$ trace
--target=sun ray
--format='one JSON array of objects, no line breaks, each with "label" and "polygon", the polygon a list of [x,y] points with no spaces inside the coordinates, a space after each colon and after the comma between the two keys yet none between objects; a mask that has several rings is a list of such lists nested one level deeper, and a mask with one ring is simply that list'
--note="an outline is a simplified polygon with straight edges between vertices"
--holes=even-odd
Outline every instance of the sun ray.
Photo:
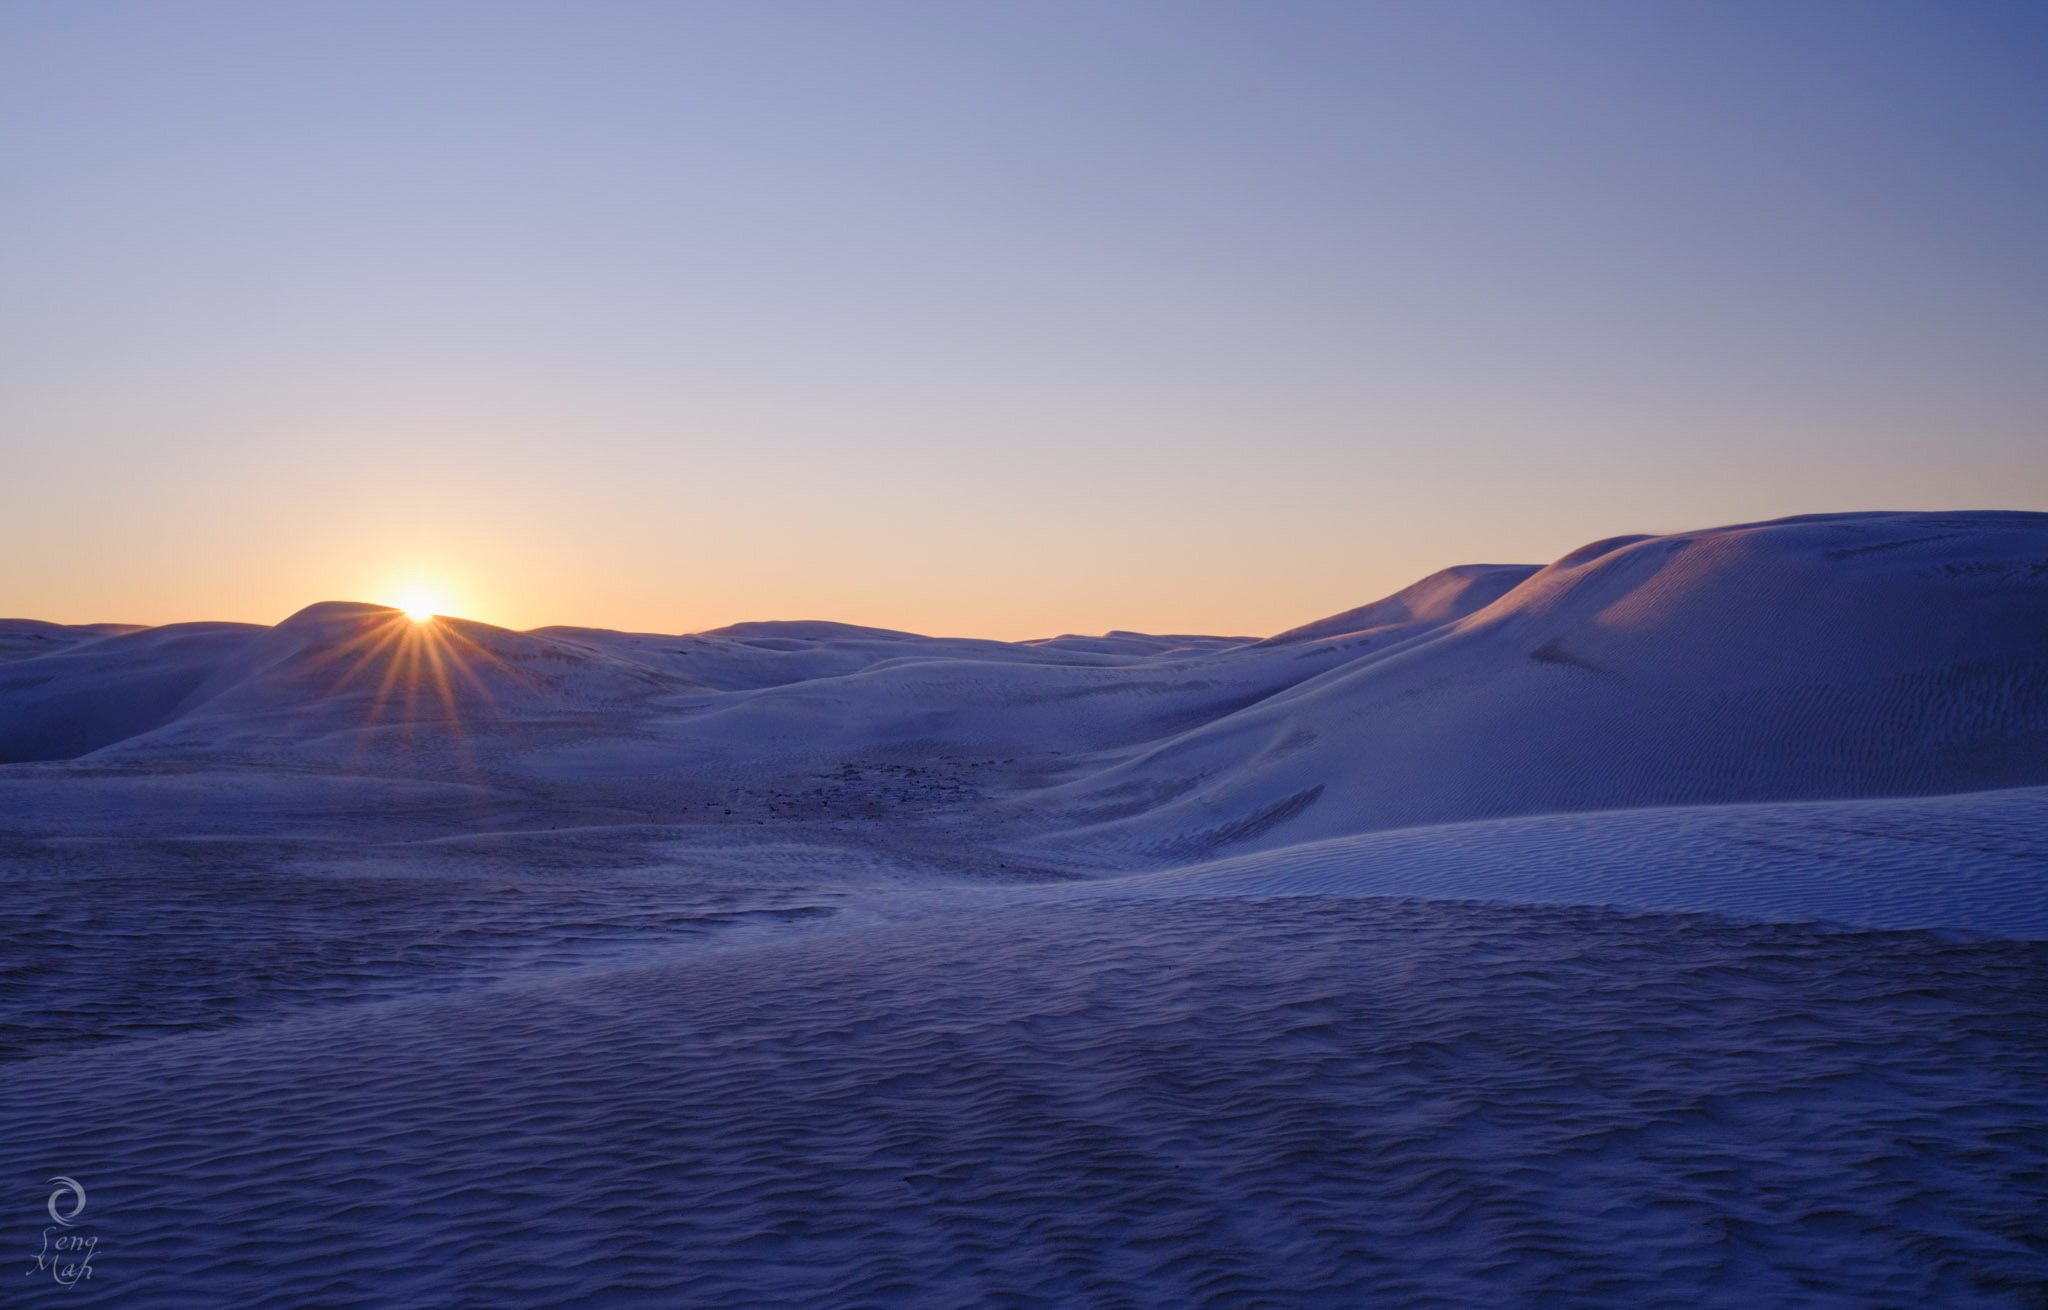
[{"label": "sun ray", "polygon": [[388,621],[343,643],[327,656],[323,662],[337,661],[358,648],[363,648],[360,657],[340,675],[330,689],[330,693],[342,690],[361,672],[373,663],[387,648],[394,647],[404,639],[408,628],[401,622]]},{"label": "sun ray", "polygon": [[520,688],[542,690],[546,681],[493,647],[488,630],[450,619],[421,592],[407,592],[402,603],[370,616],[324,649],[311,654],[310,669],[333,670],[325,694],[346,697],[359,708],[350,768],[390,748],[410,752],[430,745],[453,753],[447,761],[461,778],[479,787],[486,784],[476,756],[475,726],[506,719],[505,692]]}]

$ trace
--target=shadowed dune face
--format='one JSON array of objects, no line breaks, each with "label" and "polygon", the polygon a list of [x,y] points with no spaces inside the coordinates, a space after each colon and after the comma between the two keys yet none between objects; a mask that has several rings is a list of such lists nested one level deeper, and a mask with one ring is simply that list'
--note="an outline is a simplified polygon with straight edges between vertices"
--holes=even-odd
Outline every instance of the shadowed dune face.
[{"label": "shadowed dune face", "polygon": [[22,659],[36,658],[107,637],[142,630],[138,625],[111,624],[62,625],[27,619],[0,619],[0,664]]},{"label": "shadowed dune face", "polygon": [[252,625],[193,623],[110,635],[100,640],[77,642],[48,655],[0,664],[0,764],[74,758],[144,733],[171,721],[190,708],[198,691],[236,654],[266,630]]}]

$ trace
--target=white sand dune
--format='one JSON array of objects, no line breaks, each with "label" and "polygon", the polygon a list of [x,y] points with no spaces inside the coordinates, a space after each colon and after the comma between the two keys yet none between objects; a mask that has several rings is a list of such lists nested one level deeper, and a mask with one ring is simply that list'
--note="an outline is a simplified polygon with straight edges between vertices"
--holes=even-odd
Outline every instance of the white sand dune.
[{"label": "white sand dune", "polygon": [[[0,962],[0,1175],[84,1179],[107,1226],[96,1278],[64,1296],[109,1305],[1376,1304],[2037,1305],[2048,1282],[2048,722],[2048,514],[1841,514],[1595,543],[1549,565],[1452,567],[1392,596],[1266,639],[1120,632],[1002,644],[811,621],[741,624],[688,637],[408,620],[384,607],[325,602],[273,626],[0,624]],[[33,1255],[41,1200],[0,1207],[0,1245]]]},{"label": "white sand dune", "polygon": [[2048,565],[2038,516],[1835,516],[1597,545],[1568,555],[1470,615],[1367,653],[1273,698],[1174,738],[1062,792],[1072,818],[1099,822],[1088,837],[1133,858],[1171,861],[1223,847],[1264,848],[1351,833],[1493,816],[1649,805],[1937,793],[2048,781]]},{"label": "white sand dune", "polygon": [[0,667],[0,763],[75,758],[129,739],[174,720],[189,707],[196,692],[232,655],[258,638],[264,628],[242,624],[191,623],[125,632],[72,642],[48,655],[16,659]]}]

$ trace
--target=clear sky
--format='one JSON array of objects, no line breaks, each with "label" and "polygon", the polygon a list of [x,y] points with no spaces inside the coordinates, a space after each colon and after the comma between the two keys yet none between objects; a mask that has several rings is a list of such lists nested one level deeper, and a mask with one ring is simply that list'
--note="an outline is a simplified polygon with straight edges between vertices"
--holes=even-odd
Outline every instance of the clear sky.
[{"label": "clear sky", "polygon": [[1082,3],[614,3],[9,0],[0,31],[0,612],[60,621],[276,620],[307,603],[438,590],[446,610],[518,627],[560,622],[678,632],[754,618],[814,618],[1009,638],[1120,628],[1267,633],[1362,603],[1452,562],[1544,561],[1590,539],[1833,509],[2048,508],[2048,4],[1866,1]]}]

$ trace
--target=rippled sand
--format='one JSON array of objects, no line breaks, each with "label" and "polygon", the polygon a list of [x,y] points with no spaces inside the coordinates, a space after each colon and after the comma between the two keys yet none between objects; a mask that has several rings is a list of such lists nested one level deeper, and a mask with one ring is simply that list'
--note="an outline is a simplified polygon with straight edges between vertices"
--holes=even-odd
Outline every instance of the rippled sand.
[{"label": "rippled sand", "polygon": [[[1100,900],[937,910],[881,922],[802,925],[777,944],[540,976],[528,983],[373,1006],[309,1008],[265,1026],[54,1050],[7,1068],[5,1177],[89,1176],[104,1242],[93,1281],[66,1296],[111,1305],[1256,1304],[2027,1305],[2048,1285],[2048,945],[1732,924],[1705,918],[1377,900]],[[0,1238],[31,1252],[38,1213],[17,1206]]]}]

